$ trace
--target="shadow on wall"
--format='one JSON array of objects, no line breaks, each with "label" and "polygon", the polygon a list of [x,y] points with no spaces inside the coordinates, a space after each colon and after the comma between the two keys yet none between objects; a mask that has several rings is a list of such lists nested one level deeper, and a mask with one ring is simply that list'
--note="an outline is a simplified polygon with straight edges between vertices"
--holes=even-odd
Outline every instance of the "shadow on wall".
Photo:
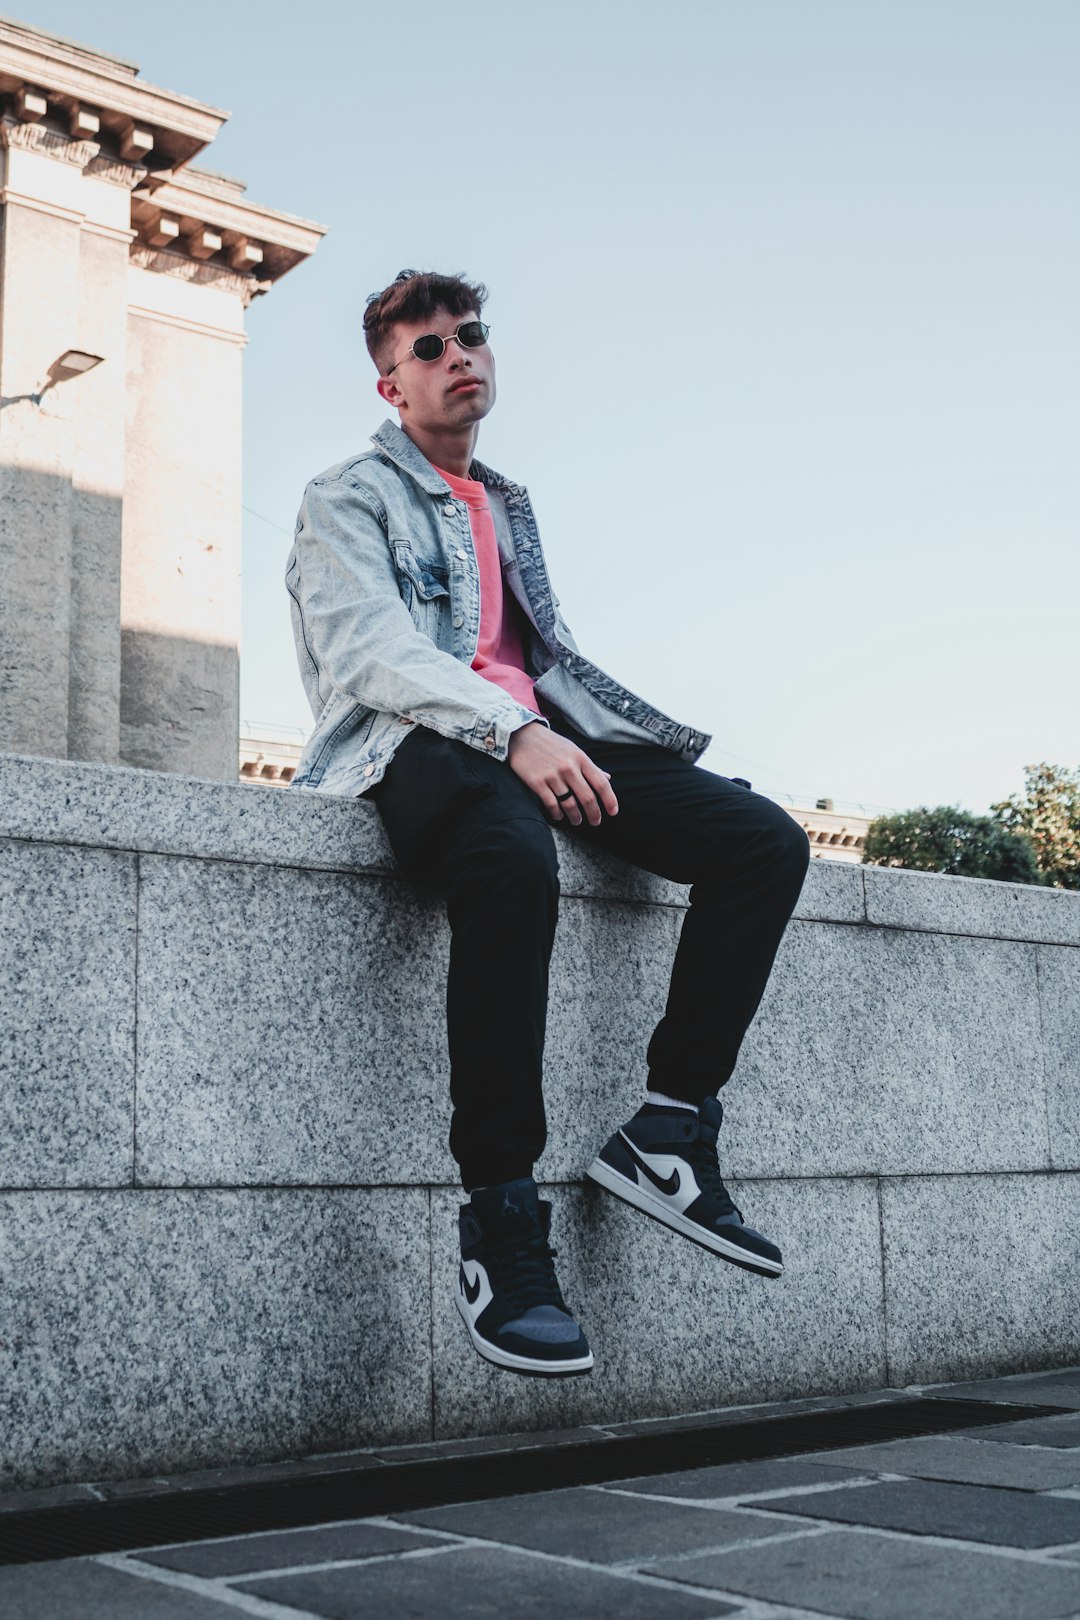
[{"label": "shadow on wall", "polygon": [[145,631],[121,631],[122,500],[80,487],[69,478],[12,465],[0,438],[0,751],[120,763],[217,779],[235,779],[239,720],[239,659],[236,647]]}]

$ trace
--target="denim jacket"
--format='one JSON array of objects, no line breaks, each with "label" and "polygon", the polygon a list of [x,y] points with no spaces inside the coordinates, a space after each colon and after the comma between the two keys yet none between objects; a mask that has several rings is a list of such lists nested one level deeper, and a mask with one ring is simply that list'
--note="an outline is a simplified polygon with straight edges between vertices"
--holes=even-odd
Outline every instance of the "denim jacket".
[{"label": "denim jacket", "polygon": [[[404,432],[389,419],[372,438],[375,448],[325,471],[306,488],[286,572],[298,661],[315,722],[292,783],[339,795],[358,795],[380,781],[398,744],[416,723],[505,760],[512,732],[539,717],[471,668],[480,625],[480,585],[467,508]],[[519,603],[527,623],[526,664],[542,708],[557,711],[588,737],[661,745],[693,763],[711,740],[665,715],[620,685],[580,654],[552,592],[527,491],[474,461],[469,474],[487,489],[501,555],[504,583]]]}]

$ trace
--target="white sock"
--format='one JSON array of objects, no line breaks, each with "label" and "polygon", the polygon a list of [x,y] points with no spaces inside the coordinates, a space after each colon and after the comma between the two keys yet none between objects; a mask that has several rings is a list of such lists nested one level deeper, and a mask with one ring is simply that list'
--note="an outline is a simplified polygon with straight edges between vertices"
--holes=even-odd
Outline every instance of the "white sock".
[{"label": "white sock", "polygon": [[681,1099],[673,1098],[649,1088],[646,1093],[646,1100],[650,1103],[661,1106],[671,1106],[686,1109],[696,1114],[698,1113],[698,1106]]}]

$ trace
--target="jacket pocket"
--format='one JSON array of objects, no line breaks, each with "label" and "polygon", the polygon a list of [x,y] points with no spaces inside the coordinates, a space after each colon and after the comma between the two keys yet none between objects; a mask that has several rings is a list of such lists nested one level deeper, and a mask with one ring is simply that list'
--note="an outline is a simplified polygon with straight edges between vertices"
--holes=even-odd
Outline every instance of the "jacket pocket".
[{"label": "jacket pocket", "polygon": [[450,597],[449,574],[444,565],[419,559],[409,546],[399,542],[394,548],[396,565],[403,596],[408,606],[413,595],[423,601],[432,601],[440,597]]}]

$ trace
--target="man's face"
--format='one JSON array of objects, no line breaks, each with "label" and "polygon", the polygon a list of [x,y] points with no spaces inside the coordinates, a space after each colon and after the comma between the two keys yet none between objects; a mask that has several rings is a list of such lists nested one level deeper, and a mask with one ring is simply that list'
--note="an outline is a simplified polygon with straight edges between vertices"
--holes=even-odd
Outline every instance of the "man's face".
[{"label": "man's face", "polygon": [[[434,316],[421,322],[396,324],[392,331],[390,365],[399,362],[391,375],[379,378],[378,393],[400,413],[403,425],[434,432],[476,424],[488,414],[495,401],[495,370],[491,347],[464,348],[453,339],[454,332],[467,321],[479,319],[474,311],[458,317],[440,309]],[[425,362],[408,352],[415,339],[434,331],[446,342],[443,354],[435,361]]]}]

